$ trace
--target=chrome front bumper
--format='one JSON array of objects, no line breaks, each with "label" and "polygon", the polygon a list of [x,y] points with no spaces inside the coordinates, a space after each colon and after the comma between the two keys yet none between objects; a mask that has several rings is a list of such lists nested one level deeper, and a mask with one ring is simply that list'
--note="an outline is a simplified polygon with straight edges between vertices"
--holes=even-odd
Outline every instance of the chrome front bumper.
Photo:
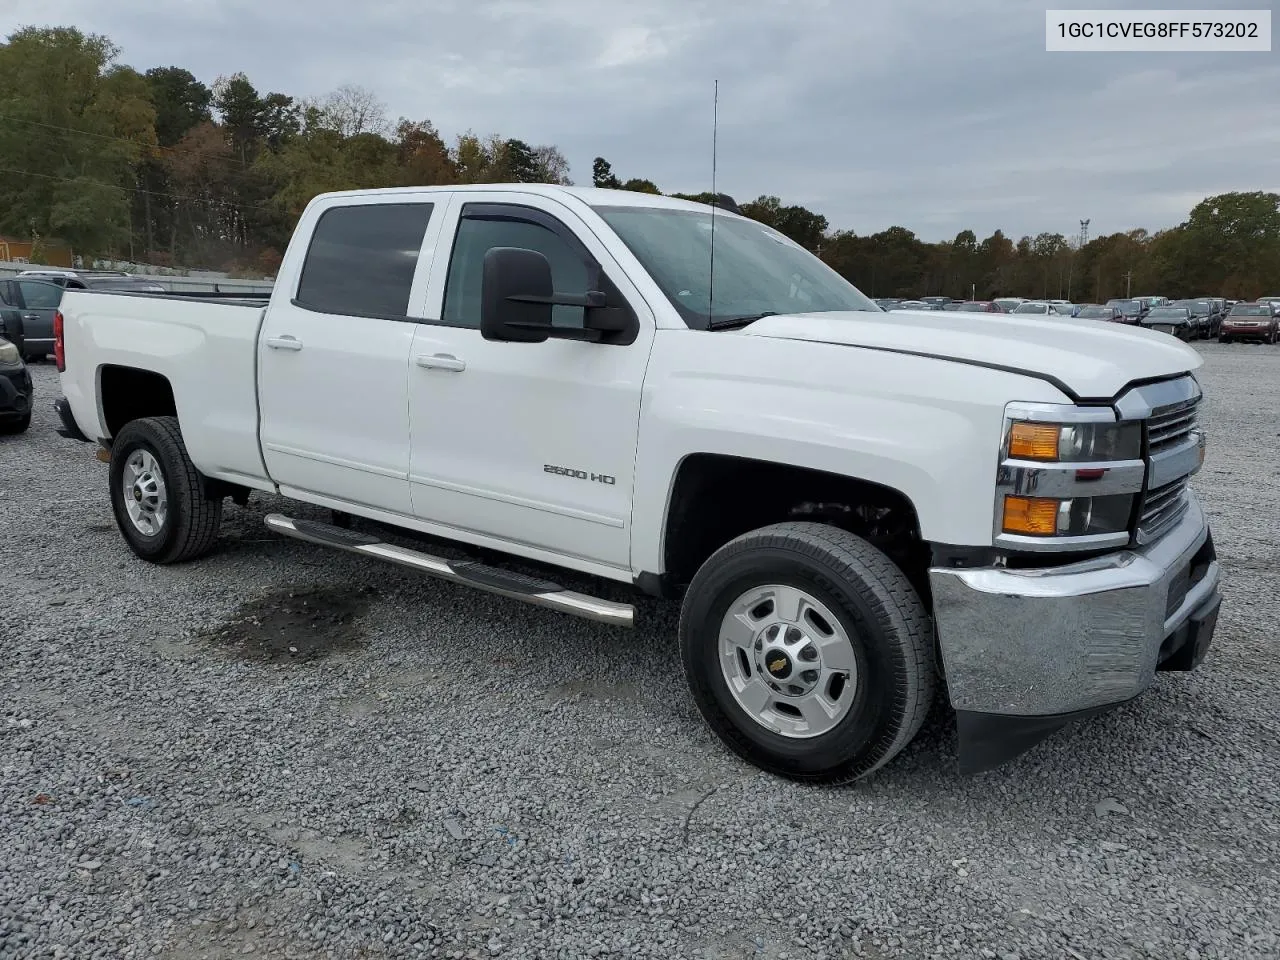
[{"label": "chrome front bumper", "polygon": [[1206,519],[1194,492],[1188,491],[1189,507],[1172,530],[1152,544],[1069,565],[1026,570],[1002,568],[954,569],[937,567],[930,570],[936,624],[951,703],[956,711],[1024,718],[1083,714],[1136,697],[1152,683],[1158,667],[1188,635],[1187,624],[1218,604],[1219,569]]}]

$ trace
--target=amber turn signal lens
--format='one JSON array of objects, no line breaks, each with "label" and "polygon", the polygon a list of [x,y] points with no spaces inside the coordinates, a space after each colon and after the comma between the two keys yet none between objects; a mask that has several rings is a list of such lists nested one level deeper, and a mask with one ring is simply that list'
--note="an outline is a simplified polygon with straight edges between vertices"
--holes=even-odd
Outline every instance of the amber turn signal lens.
[{"label": "amber turn signal lens", "polygon": [[1057,533],[1058,513],[1061,501],[1054,499],[1005,496],[1002,526],[1005,533],[1041,536],[1051,536]]},{"label": "amber turn signal lens", "polygon": [[1012,425],[1010,436],[1009,456],[1016,458],[1047,461],[1059,459],[1059,447],[1060,427],[1055,425],[1019,422]]}]

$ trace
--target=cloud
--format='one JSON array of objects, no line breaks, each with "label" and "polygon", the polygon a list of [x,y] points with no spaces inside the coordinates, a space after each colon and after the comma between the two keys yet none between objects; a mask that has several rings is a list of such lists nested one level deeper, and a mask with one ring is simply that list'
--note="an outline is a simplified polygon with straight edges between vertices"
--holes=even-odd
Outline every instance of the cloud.
[{"label": "cloud", "polygon": [[933,241],[971,227],[982,237],[997,228],[1014,237],[1048,230],[1072,233],[1086,216],[1095,235],[1142,226],[1152,230],[1173,225],[1203,196],[1232,189],[1280,189],[1280,65],[1268,54],[1051,54],[1044,51],[1044,4],[1020,0],[861,0],[630,0],[622,5],[583,0],[372,0],[145,0],[8,0],[0,19],[4,31],[22,24],[70,24],[108,35],[122,47],[122,60],[139,68],[179,63],[206,81],[242,69],[260,89],[314,97],[349,82],[374,89],[397,115],[431,119],[448,138],[469,129],[559,145],[579,182],[588,181],[593,156],[606,156],[619,176],[651,178],[666,190],[695,191],[710,188],[712,81],[720,80],[718,187],[742,200],[767,192],[824,213],[833,226],[868,233],[898,223]]}]

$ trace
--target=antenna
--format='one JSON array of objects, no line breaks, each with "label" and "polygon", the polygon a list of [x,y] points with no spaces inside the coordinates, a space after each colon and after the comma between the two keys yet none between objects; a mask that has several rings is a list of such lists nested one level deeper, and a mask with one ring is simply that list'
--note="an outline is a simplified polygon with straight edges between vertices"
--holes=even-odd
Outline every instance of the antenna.
[{"label": "antenna", "polygon": [[712,197],[710,251],[710,261],[708,307],[708,321],[713,316],[714,286],[715,217],[718,198],[716,183],[717,163],[718,101],[718,78],[714,82],[713,109],[712,167]]}]

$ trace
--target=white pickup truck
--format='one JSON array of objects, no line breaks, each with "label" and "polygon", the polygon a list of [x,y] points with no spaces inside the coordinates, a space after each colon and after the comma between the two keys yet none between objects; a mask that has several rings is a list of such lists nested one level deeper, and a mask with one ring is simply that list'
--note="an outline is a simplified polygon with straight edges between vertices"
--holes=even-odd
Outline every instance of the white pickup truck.
[{"label": "white pickup truck", "polygon": [[862,778],[892,759],[917,733],[940,685],[957,713],[962,771],[996,766],[1065,723],[1138,696],[1161,670],[1190,670],[1203,659],[1217,620],[1219,570],[1207,521],[1188,480],[1203,464],[1198,353],[1169,337],[1098,322],[939,312],[885,312],[811,254],[774,230],[730,211],[652,195],[533,184],[340,192],[314,198],[297,226],[269,301],[203,301],[162,295],[67,291],[54,332],[65,432],[109,450],[110,497],[122,536],[141,559],[162,564],[191,560],[214,548],[223,502],[261,491],[332,510],[334,523],[267,514],[265,524],[279,533],[625,628],[634,608],[488,563],[444,559],[376,531],[388,525],[632,586],[682,603],[679,632],[684,674],[702,715],[731,749],[768,772],[827,783]]}]

